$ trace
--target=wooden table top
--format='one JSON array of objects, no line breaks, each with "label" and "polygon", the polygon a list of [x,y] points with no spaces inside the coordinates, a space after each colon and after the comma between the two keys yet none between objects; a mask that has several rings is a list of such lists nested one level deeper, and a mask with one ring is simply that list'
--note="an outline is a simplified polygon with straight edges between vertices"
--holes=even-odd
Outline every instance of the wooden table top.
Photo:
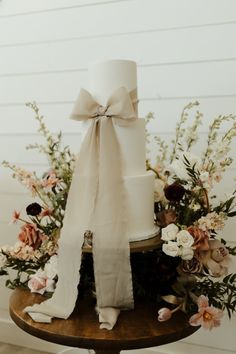
[{"label": "wooden table top", "polygon": [[61,344],[74,347],[90,349],[95,349],[97,353],[119,353],[119,350],[144,348],[161,345],[176,341],[188,336],[195,332],[200,327],[193,327],[189,325],[187,318],[181,311],[176,312],[170,320],[165,322],[157,322],[157,307],[155,303],[147,302],[140,302],[135,304],[135,310],[131,311],[122,311],[113,330],[109,331],[104,329],[99,329],[98,318],[94,309],[94,303],[92,299],[86,299],[80,300],[78,306],[68,320],[54,319],[51,324],[39,323],[33,321],[28,314],[23,312],[24,308],[35,303],[39,303],[46,298],[38,294],[33,294],[26,290],[18,289],[13,292],[10,301],[10,314],[14,322],[22,329],[30,334],[50,342]]}]

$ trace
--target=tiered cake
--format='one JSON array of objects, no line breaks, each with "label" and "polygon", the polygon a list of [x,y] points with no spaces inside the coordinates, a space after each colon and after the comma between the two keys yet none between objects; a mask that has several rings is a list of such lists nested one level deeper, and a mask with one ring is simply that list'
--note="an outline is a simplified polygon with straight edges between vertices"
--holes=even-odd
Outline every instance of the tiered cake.
[{"label": "tiered cake", "polygon": [[[129,240],[134,241],[143,240],[152,237],[157,233],[158,229],[154,224],[154,174],[150,171],[146,172],[146,165],[145,128],[145,119],[139,118],[126,126],[114,125],[119,143],[122,159],[122,172],[126,191],[127,205],[127,219]],[[138,118],[137,101],[137,72],[136,63],[132,61],[122,60],[111,60],[108,61],[91,64],[88,70],[88,89],[96,101],[100,104],[105,106],[109,98],[114,91],[121,87],[125,87],[132,95],[133,101],[136,108],[136,113]],[[90,123],[92,122],[88,121],[84,123],[84,136],[87,130]],[[114,156],[114,165],[116,162],[116,156]]]}]

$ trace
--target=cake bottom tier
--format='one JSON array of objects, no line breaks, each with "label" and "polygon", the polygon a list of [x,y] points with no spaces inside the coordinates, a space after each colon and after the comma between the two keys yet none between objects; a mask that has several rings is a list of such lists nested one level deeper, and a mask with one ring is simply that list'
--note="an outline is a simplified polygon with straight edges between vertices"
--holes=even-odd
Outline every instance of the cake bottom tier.
[{"label": "cake bottom tier", "polygon": [[127,212],[128,234],[130,242],[137,241],[147,239],[155,236],[160,229],[154,225],[154,179],[155,177],[153,172],[149,171],[142,175],[134,176],[128,176],[124,177],[124,183],[126,192],[127,200]]}]

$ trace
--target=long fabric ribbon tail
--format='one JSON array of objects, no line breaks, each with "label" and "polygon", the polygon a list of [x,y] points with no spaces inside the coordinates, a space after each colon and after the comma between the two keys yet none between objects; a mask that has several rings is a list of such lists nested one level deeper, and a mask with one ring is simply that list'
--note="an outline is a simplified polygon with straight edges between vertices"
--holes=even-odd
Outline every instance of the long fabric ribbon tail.
[{"label": "long fabric ribbon tail", "polygon": [[131,272],[129,242],[126,230],[127,218],[124,183],[122,177],[120,151],[113,124],[113,119],[105,117],[99,121],[93,120],[88,132],[83,142],[74,174],[67,202],[64,224],[59,242],[58,267],[58,283],[52,298],[38,305],[34,305],[25,309],[35,320],[42,321],[48,322],[51,317],[68,318],[74,308],[77,297],[77,287],[80,278],[79,271],[81,263],[81,248],[84,240],[83,236],[86,229],[94,231],[93,246],[94,270],[98,311],[101,328],[111,329],[115,325],[120,309],[133,309],[132,277]]},{"label": "long fabric ribbon tail", "polygon": [[[77,299],[77,288],[80,278],[80,270],[82,251],[81,249],[84,241],[84,231],[88,229],[92,215],[97,191],[97,182],[98,176],[96,171],[98,170],[97,161],[96,124],[93,122],[82,144],[79,156],[77,160],[68,196],[64,220],[64,225],[62,229],[59,242],[58,263],[58,280],[55,291],[51,299],[45,301],[40,304],[36,304],[26,307],[24,311],[31,315],[33,320],[41,322],[50,322],[52,317],[56,317],[65,319],[69,317],[73,310]],[[91,170],[96,173],[91,174]]]},{"label": "long fabric ribbon tail", "polygon": [[126,228],[127,224],[127,213],[125,196],[126,196],[121,168],[121,160],[119,146],[112,119],[106,118],[100,121],[99,154],[99,187],[94,220],[94,225],[96,232],[93,243],[94,270],[97,299],[98,308],[114,307],[122,309],[129,309],[133,308],[133,297],[129,242]]}]

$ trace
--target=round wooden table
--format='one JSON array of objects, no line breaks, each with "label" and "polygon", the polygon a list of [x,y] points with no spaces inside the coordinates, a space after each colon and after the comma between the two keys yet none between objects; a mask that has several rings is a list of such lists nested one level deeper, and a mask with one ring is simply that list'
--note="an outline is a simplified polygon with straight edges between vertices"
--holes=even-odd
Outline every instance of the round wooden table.
[{"label": "round wooden table", "polygon": [[147,302],[141,302],[135,303],[135,310],[131,311],[122,311],[113,330],[109,331],[104,329],[99,329],[98,318],[94,309],[94,301],[91,299],[84,299],[80,300],[78,305],[71,316],[67,320],[55,319],[49,324],[34,322],[27,313],[22,312],[24,308],[35,303],[39,303],[46,298],[38,294],[33,294],[26,290],[18,289],[13,292],[10,301],[10,314],[14,322],[23,330],[32,335],[50,342],[78,348],[94,349],[96,354],[118,354],[121,350],[145,348],[162,345],[179,340],[194,333],[199,327],[193,327],[189,325],[187,317],[180,311],[176,312],[170,320],[166,322],[157,322],[157,307],[155,303]]}]

